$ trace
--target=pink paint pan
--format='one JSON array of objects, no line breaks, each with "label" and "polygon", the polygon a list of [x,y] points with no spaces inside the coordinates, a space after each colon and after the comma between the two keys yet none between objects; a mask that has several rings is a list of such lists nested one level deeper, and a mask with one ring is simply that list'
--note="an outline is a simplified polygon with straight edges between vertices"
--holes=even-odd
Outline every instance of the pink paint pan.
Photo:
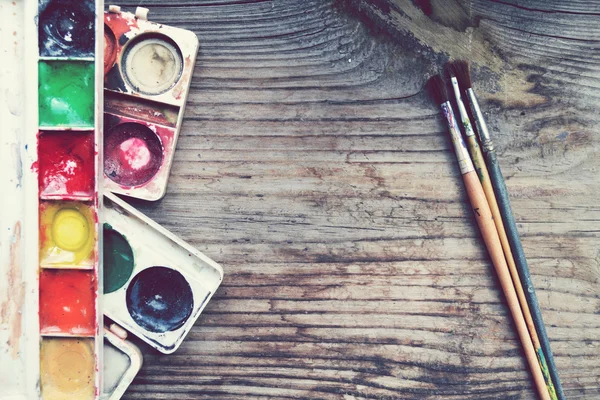
[{"label": "pink paint pan", "polygon": [[104,160],[104,170],[105,176],[127,193],[131,193],[142,187],[145,192],[159,194],[163,192],[169,174],[168,161],[172,156],[175,130],[172,128],[133,118],[105,113]]}]

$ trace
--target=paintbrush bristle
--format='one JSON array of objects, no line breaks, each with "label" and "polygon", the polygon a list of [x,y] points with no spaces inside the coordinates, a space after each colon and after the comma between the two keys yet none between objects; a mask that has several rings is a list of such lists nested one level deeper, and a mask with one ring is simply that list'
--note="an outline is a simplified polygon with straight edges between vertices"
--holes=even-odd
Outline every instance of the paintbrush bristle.
[{"label": "paintbrush bristle", "polygon": [[440,105],[450,100],[449,99],[445,84],[443,80],[440,75],[434,75],[429,79],[425,85],[427,91],[431,97],[436,103]]},{"label": "paintbrush bristle", "polygon": [[449,80],[453,77],[456,77],[456,73],[454,71],[454,64],[453,62],[449,62],[447,63],[446,63],[443,70],[444,70],[444,74],[447,79]]},{"label": "paintbrush bristle", "polygon": [[471,79],[469,62],[463,60],[459,60],[451,63],[451,68],[456,76],[458,80],[460,86],[462,90],[465,90],[472,87],[472,83]]}]

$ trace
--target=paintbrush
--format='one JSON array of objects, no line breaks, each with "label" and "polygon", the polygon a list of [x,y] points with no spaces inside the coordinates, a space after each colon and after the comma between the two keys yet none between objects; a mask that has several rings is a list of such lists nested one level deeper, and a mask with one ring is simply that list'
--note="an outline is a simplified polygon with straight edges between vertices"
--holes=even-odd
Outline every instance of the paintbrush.
[{"label": "paintbrush", "polygon": [[480,147],[477,141],[468,113],[463,103],[457,75],[464,75],[465,67],[464,62],[453,62],[447,64],[445,70],[451,85],[466,137],[468,148],[492,213],[495,224],[519,301],[534,346],[538,357],[538,361],[544,376],[549,394],[552,400],[557,400],[556,392],[546,362],[523,288],[517,269],[503,222],[488,170]]},{"label": "paintbrush", "polygon": [[531,372],[539,395],[542,399],[550,400],[550,398],[531,338],[528,331],[510,275],[496,227],[494,223],[492,214],[483,190],[456,121],[443,81],[440,76],[434,76],[427,82],[426,87],[433,99],[439,104],[446,119],[455,152],[468,196],[484,241],[499,279],[518,333]]},{"label": "paintbrush", "polygon": [[[535,328],[532,332],[537,332],[538,340],[537,348],[540,362],[546,361],[547,368],[559,400],[564,400],[565,396],[557,370],[542,316],[524,252],[510,204],[509,196],[488,129],[472,86],[469,63],[465,61],[454,62],[454,70],[456,74],[461,88],[466,92],[476,124],[490,176],[510,245],[521,282],[524,287],[524,292]],[[541,345],[542,352],[538,351]]]}]

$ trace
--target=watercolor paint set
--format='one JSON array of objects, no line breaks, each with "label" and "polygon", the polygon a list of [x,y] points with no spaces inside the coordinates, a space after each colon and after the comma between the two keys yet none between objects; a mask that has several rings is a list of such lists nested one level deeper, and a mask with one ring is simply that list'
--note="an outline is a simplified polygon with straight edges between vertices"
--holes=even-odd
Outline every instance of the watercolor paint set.
[{"label": "watercolor paint set", "polygon": [[122,12],[118,6],[110,6],[109,11],[104,14],[104,82],[105,86],[104,101],[104,158],[105,190],[146,200],[158,200],[164,196],[181,125],[199,45],[197,37],[193,32],[147,21],[147,9],[139,8],[136,13]]},{"label": "watercolor paint set", "polygon": [[178,348],[221,283],[223,272],[220,266],[110,192],[155,201],[164,195],[198,49],[198,40],[192,32],[147,21],[147,9],[138,7],[135,14],[123,12],[114,5],[105,13],[102,0],[35,0],[17,4],[25,25],[15,18],[15,34],[24,38],[17,66],[10,71],[23,79],[11,84],[18,101],[6,121],[12,132],[6,138],[18,151],[19,161],[1,159],[2,166],[15,173],[6,175],[19,183],[8,192],[11,197],[0,215],[15,226],[1,237],[11,243],[10,260],[2,260],[1,269],[10,279],[1,283],[3,311],[0,338],[8,344],[9,351],[0,353],[0,388],[10,398],[73,399],[114,400],[122,397],[143,364],[141,349],[126,339],[129,332],[163,353],[172,353]]},{"label": "watercolor paint set", "polygon": [[102,309],[100,304],[102,276],[100,257],[102,237],[100,233],[99,215],[102,207],[99,180],[102,151],[102,61],[103,38],[100,34],[102,3],[90,0],[71,1],[65,0],[41,0],[36,2],[38,51],[37,64],[37,126],[29,142],[38,157],[33,167],[38,173],[37,197],[38,243],[38,256],[35,263],[38,271],[39,355],[39,388],[41,398],[46,400],[72,398],[83,399],[99,399],[101,378],[99,372],[103,348]]}]

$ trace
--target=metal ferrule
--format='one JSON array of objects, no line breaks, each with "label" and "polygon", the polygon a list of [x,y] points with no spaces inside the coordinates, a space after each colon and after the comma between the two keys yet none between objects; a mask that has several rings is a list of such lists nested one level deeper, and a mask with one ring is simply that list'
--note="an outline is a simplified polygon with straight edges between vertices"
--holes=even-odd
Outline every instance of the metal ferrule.
[{"label": "metal ferrule", "polygon": [[484,152],[494,151],[494,147],[483,115],[479,106],[475,93],[472,88],[468,88],[466,92],[470,102],[472,112],[475,117],[475,122],[477,125],[479,136],[480,141],[482,145]]},{"label": "metal ferrule", "polygon": [[458,81],[456,77],[451,77],[452,86],[455,96],[456,101],[465,132],[465,136],[475,136],[475,133],[473,129],[466,109],[462,100],[459,86]]},{"label": "metal ferrule", "polygon": [[450,101],[441,104],[441,109],[446,119],[455,151],[461,174],[465,174],[471,171],[474,171],[474,167],[462,136],[451,106]]}]

